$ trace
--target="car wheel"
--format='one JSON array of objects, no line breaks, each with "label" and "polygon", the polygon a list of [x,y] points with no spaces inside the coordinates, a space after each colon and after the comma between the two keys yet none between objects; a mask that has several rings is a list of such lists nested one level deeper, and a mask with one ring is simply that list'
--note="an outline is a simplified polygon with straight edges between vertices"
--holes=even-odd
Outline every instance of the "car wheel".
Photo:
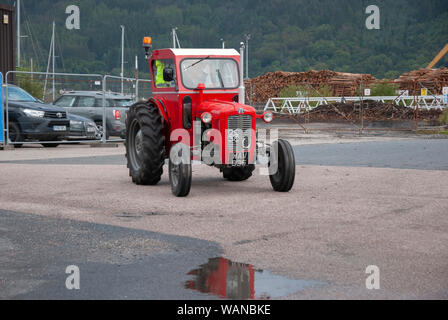
[{"label": "car wheel", "polygon": [[[101,122],[97,122],[97,124],[96,122],[97,128],[99,132],[99,139],[103,140],[102,139],[104,134],[104,130]],[[106,129],[106,140],[109,140],[110,136],[110,133],[108,129]]]},{"label": "car wheel", "polygon": [[[9,143],[11,143],[22,142],[23,140],[20,128],[18,124],[14,122],[10,122],[8,127],[9,133]],[[22,144],[14,144],[14,147],[16,148],[20,148],[24,145]]]}]

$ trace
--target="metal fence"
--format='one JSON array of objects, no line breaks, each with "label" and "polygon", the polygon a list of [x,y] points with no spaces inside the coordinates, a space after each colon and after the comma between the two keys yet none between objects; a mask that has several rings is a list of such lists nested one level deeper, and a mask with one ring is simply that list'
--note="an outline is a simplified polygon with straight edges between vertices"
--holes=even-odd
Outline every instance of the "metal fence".
[{"label": "metal fence", "polygon": [[3,75],[0,71],[0,146],[4,144],[5,140],[4,121],[3,102]]},{"label": "metal fence", "polygon": [[[401,90],[394,95],[380,96],[370,96],[372,84],[360,84],[355,96],[342,97],[326,96],[325,93],[331,92],[331,87],[322,89],[309,83],[298,84],[295,88],[301,88],[296,97],[272,98],[262,104],[265,112],[269,110],[294,120],[305,132],[316,130],[321,131],[333,130],[338,131],[353,131],[357,132],[383,130],[417,130],[423,127],[437,127],[447,125],[441,122],[443,112],[448,109],[447,96],[435,94],[418,81],[414,85],[413,90]],[[395,84],[389,81],[376,81],[374,85]],[[252,91],[257,91],[255,87]],[[251,94],[252,99],[255,94]]]},{"label": "metal fence", "polygon": [[151,80],[140,80],[95,74],[48,73],[11,71],[5,75],[4,97],[5,115],[5,144],[9,144],[19,147],[25,144],[41,144],[47,147],[55,147],[61,144],[119,142],[124,141],[126,113],[130,105],[151,93]]},{"label": "metal fence", "polygon": [[433,109],[442,109],[446,108],[445,96],[442,95],[438,96],[418,96],[414,97],[406,96],[386,96],[350,97],[317,97],[277,98],[272,98],[268,100],[263,111],[271,110],[275,112],[287,112],[291,114],[301,114],[312,111],[314,109],[320,106],[329,105],[336,103],[361,103],[364,101],[370,101],[381,102],[384,104],[391,103],[410,108],[417,108],[426,110]]}]

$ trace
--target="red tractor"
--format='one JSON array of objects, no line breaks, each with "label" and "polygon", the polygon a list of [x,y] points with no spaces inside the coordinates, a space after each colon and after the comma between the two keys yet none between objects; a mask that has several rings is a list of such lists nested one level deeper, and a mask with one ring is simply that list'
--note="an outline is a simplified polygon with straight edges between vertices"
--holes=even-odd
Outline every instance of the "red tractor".
[{"label": "red tractor", "polygon": [[172,191],[175,196],[184,197],[190,193],[192,174],[192,160],[219,168],[225,179],[232,181],[244,181],[252,176],[257,158],[257,154],[264,153],[268,159],[270,180],[275,191],[287,192],[292,189],[295,177],[295,159],[292,147],[287,141],[279,140],[269,144],[257,140],[256,120],[261,119],[268,123],[272,122],[274,116],[270,111],[258,116],[255,109],[244,104],[243,81],[240,71],[240,54],[234,49],[167,49],[151,51],[152,40],[148,37],[143,41],[149,63],[152,81],[153,97],[145,102],[139,102],[132,106],[127,114],[126,127],[126,156],[132,181],[139,185],[156,185],[161,179],[165,162],[169,160],[169,175]]}]

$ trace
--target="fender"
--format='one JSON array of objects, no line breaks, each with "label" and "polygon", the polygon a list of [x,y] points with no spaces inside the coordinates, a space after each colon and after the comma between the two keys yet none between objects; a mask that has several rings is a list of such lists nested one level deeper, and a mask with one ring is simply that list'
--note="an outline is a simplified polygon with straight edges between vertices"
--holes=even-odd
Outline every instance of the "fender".
[{"label": "fender", "polygon": [[170,124],[169,116],[165,106],[161,100],[157,100],[153,98],[148,99],[148,103],[151,103],[155,105],[159,110],[159,111],[163,118],[166,123]]}]

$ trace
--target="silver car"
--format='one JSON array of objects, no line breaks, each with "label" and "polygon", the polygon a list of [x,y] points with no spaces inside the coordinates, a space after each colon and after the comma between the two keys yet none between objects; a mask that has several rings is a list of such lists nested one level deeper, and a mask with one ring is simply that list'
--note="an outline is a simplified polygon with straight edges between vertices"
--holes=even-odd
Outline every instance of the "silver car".
[{"label": "silver car", "polygon": [[[96,123],[99,131],[103,132],[103,92],[93,91],[69,91],[64,93],[61,97],[54,101],[55,105],[66,109],[68,113],[78,115],[90,119]],[[118,136],[125,139],[126,127],[126,113],[134,101],[131,96],[123,95],[116,93],[106,93],[105,97],[106,109],[106,125],[107,139],[110,136]]]}]

